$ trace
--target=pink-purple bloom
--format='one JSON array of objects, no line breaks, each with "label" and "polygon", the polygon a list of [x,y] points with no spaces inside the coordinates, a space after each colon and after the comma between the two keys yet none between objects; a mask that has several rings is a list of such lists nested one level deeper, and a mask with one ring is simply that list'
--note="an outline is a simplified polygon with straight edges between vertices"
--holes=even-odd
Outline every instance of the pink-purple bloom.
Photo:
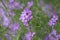
[{"label": "pink-purple bloom", "polygon": [[16,37],[17,30],[19,29],[19,24],[16,22],[14,23],[10,25],[9,24],[9,29],[8,33],[12,35],[14,37]]},{"label": "pink-purple bloom", "polygon": [[2,0],[2,1],[7,9],[12,9],[10,10],[15,9],[23,9],[23,5],[18,2],[15,0],[9,0],[9,2],[6,2],[6,0]]},{"label": "pink-purple bloom", "polygon": [[28,22],[33,18],[32,14],[32,10],[31,12],[30,8],[33,4],[33,1],[30,2],[29,1],[27,7],[23,10],[21,15],[19,19],[20,20],[24,23],[25,26],[29,26]]},{"label": "pink-purple bloom", "polygon": [[20,20],[24,23],[25,26],[28,26],[28,22],[33,18],[32,13],[32,11],[30,9],[26,8],[25,8],[22,13],[19,19]]},{"label": "pink-purple bloom", "polygon": [[54,28],[51,33],[46,37],[45,36],[45,40],[59,40],[60,38],[60,34],[57,34],[56,30]]},{"label": "pink-purple bloom", "polygon": [[60,40],[60,34],[59,34],[56,36],[58,40]]},{"label": "pink-purple bloom", "polygon": [[9,0],[10,3],[14,2],[16,0]]},{"label": "pink-purple bloom", "polygon": [[10,19],[8,17],[4,16],[3,19],[3,24],[4,26],[8,26],[10,22]]},{"label": "pink-purple bloom", "polygon": [[12,40],[12,37],[8,34],[4,34],[4,36],[5,36],[7,40]]},{"label": "pink-purple bloom", "polygon": [[50,34],[56,35],[57,33],[57,32],[54,28]]},{"label": "pink-purple bloom", "polygon": [[[29,27],[30,26],[29,23],[30,20],[32,20],[33,16],[32,16],[32,11],[30,9],[31,6],[33,6],[33,1],[31,1],[27,3],[27,5],[26,8],[23,9],[23,5],[20,4],[20,3],[14,0],[9,0],[9,2],[6,2],[5,0],[2,0],[1,4],[0,4],[0,16],[3,18],[0,18],[0,21],[2,21],[2,23],[0,22],[5,27],[6,26],[9,29],[6,31],[7,33],[4,35],[7,38],[7,40],[13,40],[13,39],[11,39],[12,37],[11,36],[16,37],[17,34],[17,31],[18,31],[20,25],[19,25],[19,23],[15,22],[15,20],[13,22],[12,17],[14,17],[15,15],[14,11],[13,11],[14,9],[23,9],[22,14],[20,15],[20,18],[19,18],[20,21],[22,21],[23,24],[24,24],[24,26],[27,26],[27,30],[28,32],[24,36],[22,40],[32,40],[33,36],[35,35],[35,32],[32,32],[32,26],[31,27]],[[45,5],[42,0],[41,0],[41,4],[43,4],[41,5],[42,11],[50,17],[52,16],[51,20],[50,19],[48,23],[49,26],[54,26],[57,23],[58,17],[57,15],[55,15],[55,12],[53,11],[53,7],[51,5]],[[55,29],[52,29],[52,32],[48,34],[48,36],[44,40],[60,40],[60,34],[57,33],[57,31]],[[5,29],[3,30],[4,31]],[[10,36],[10,35],[12,35]],[[18,38],[19,38],[19,37]]]},{"label": "pink-purple bloom", "polygon": [[54,26],[56,23],[58,19],[58,16],[57,15],[53,15],[53,19],[52,17],[50,21],[49,19],[48,25],[50,26]]},{"label": "pink-purple bloom", "polygon": [[9,9],[23,9],[23,5],[20,4],[20,3],[13,0],[11,1],[10,2],[8,6]]},{"label": "pink-purple bloom", "polygon": [[33,1],[32,1],[28,2],[27,8],[28,7],[29,8],[33,5]]},{"label": "pink-purple bloom", "polygon": [[8,27],[13,31],[14,31],[18,30],[19,26],[19,24],[17,23],[13,23],[15,24],[12,24]]},{"label": "pink-purple bloom", "polygon": [[26,36],[22,39],[25,40],[32,40],[32,38],[35,34],[35,32],[28,32],[24,35]]},{"label": "pink-purple bloom", "polygon": [[51,33],[50,33],[48,37],[49,37],[50,40],[56,40],[56,37],[57,33],[55,29],[53,29]]},{"label": "pink-purple bloom", "polygon": [[2,17],[1,21],[2,19],[2,25],[4,26],[8,26],[10,22],[11,19],[8,17],[7,17],[5,13],[6,13],[1,7],[0,10],[0,14]]}]

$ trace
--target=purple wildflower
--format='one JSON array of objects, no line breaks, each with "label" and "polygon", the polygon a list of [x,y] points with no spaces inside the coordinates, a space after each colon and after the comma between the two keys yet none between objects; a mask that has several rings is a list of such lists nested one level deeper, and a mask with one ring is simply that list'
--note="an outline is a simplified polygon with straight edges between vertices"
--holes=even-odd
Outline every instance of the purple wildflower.
[{"label": "purple wildflower", "polygon": [[44,39],[44,40],[48,40],[48,36],[47,35]]},{"label": "purple wildflower", "polygon": [[2,15],[2,17],[5,16],[4,10],[1,8],[0,9],[0,15]]},{"label": "purple wildflower", "polygon": [[48,25],[50,26],[54,26],[56,23],[58,19],[58,16],[57,15],[53,15],[53,19],[52,17],[50,21],[49,19]]},{"label": "purple wildflower", "polygon": [[30,2],[29,1],[27,7],[29,8],[33,5],[33,1]]},{"label": "purple wildflower", "polygon": [[22,5],[18,2],[15,1],[12,3],[13,2],[9,3],[8,8],[11,9],[23,9],[23,5]]},{"label": "purple wildflower", "polygon": [[16,34],[19,27],[19,24],[15,22],[15,23],[10,25],[9,28],[9,29],[8,33],[12,35],[14,37],[16,37]]},{"label": "purple wildflower", "polygon": [[19,24],[18,23],[14,23],[13,28],[14,32],[16,30],[18,30],[19,26]]},{"label": "purple wildflower", "polygon": [[53,29],[51,33],[50,33],[48,37],[49,37],[50,40],[56,40],[56,37],[57,33],[55,29]]},{"label": "purple wildflower", "polygon": [[25,9],[24,9],[19,19],[20,20],[24,23],[25,26],[28,26],[28,21],[30,21],[33,17],[32,15],[32,11],[27,8]]},{"label": "purple wildflower", "polygon": [[57,34],[56,30],[54,28],[51,33],[44,39],[49,40],[60,40],[60,34]]},{"label": "purple wildflower", "polygon": [[54,28],[50,34],[56,35],[57,33],[55,29]]},{"label": "purple wildflower", "polygon": [[60,34],[59,34],[56,36],[58,40],[60,40]]},{"label": "purple wildflower", "polygon": [[9,24],[11,20],[10,18],[6,16],[6,11],[4,11],[4,10],[1,6],[0,10],[0,14],[2,18],[1,19],[1,23],[4,27],[8,27]]},{"label": "purple wildflower", "polygon": [[52,30],[52,31],[46,38],[45,36],[45,40],[56,40],[56,30]]},{"label": "purple wildflower", "polygon": [[23,9],[23,5],[18,2],[14,0],[9,0],[9,2],[7,2],[4,0],[1,1],[4,3],[5,7],[12,10],[13,9]]},{"label": "purple wildflower", "polygon": [[10,3],[14,2],[16,0],[9,0]]},{"label": "purple wildflower", "polygon": [[25,34],[25,38],[22,40],[32,40],[32,38],[35,34],[35,32],[27,32],[29,33]]},{"label": "purple wildflower", "polygon": [[56,38],[51,35],[47,36],[49,37],[49,40],[56,40]]},{"label": "purple wildflower", "polygon": [[3,25],[7,27],[10,23],[11,19],[5,16],[3,18]]},{"label": "purple wildflower", "polygon": [[15,23],[9,26],[9,28],[13,31],[14,31],[18,30],[19,26],[19,24],[17,23]]},{"label": "purple wildflower", "polygon": [[8,40],[12,40],[11,36],[9,34],[5,34],[6,39]]}]

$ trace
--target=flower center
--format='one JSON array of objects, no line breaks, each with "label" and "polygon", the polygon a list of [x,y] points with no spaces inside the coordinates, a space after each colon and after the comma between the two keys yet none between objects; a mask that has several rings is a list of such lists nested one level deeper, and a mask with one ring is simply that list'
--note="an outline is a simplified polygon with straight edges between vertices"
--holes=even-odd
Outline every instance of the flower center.
[{"label": "flower center", "polygon": [[28,15],[28,13],[25,14]]}]

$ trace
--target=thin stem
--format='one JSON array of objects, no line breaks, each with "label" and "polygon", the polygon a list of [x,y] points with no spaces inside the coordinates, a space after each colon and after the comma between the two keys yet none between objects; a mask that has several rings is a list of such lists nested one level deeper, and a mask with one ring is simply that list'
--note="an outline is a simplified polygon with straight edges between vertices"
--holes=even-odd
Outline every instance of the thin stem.
[{"label": "thin stem", "polygon": [[7,6],[6,8],[4,1],[3,3],[4,0],[1,1],[3,5],[4,10],[5,9],[7,9]]},{"label": "thin stem", "polygon": [[1,1],[3,9],[9,13],[7,15],[10,16],[9,14],[10,14],[10,10],[6,7],[5,2],[4,0]]}]

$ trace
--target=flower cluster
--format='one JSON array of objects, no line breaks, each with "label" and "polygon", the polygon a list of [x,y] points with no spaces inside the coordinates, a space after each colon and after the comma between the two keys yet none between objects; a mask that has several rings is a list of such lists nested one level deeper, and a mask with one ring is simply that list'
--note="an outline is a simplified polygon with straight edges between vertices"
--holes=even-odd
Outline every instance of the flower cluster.
[{"label": "flower cluster", "polygon": [[[19,27],[19,24],[15,22],[13,24],[9,25],[9,30],[4,35],[6,37],[7,40],[12,40],[12,37],[16,37],[17,34],[17,31]],[[13,36],[11,37],[11,36]]]},{"label": "flower cluster", "polygon": [[28,21],[29,21],[33,18],[32,13],[32,11],[27,8],[25,9],[24,9],[19,19],[23,22],[25,26],[28,26]]},{"label": "flower cluster", "polygon": [[9,34],[5,34],[5,36],[7,39],[8,40],[12,40],[11,36]]},{"label": "flower cluster", "polygon": [[0,10],[0,15],[2,16],[1,20],[2,24],[1,22],[2,25],[7,27],[9,24],[11,19],[10,18],[6,16],[6,11],[4,11],[1,7]]},{"label": "flower cluster", "polygon": [[27,7],[29,8],[33,5],[33,1],[29,2],[28,1]]},{"label": "flower cluster", "polygon": [[23,8],[22,4],[21,6],[20,3],[14,0],[9,0],[9,2],[4,1],[6,0],[1,0],[0,3],[0,14],[2,17],[0,21],[3,21],[0,23],[4,26],[8,27],[12,20],[12,17],[16,16],[15,15],[14,11],[12,10],[19,8],[17,9]]},{"label": "flower cluster", "polygon": [[7,2],[4,0],[2,0],[2,1],[6,7],[6,8],[11,9],[23,9],[23,4],[21,4],[15,0],[8,0],[8,2]]},{"label": "flower cluster", "polygon": [[26,33],[24,38],[22,39],[25,40],[32,40],[32,38],[35,34],[35,32],[29,32],[27,33]]},{"label": "flower cluster", "polygon": [[60,34],[57,34],[56,30],[54,28],[51,33],[44,39],[47,40],[59,40],[60,38]]},{"label": "flower cluster", "polygon": [[10,25],[9,24],[9,29],[8,33],[12,35],[12,36],[16,36],[16,33],[19,27],[19,24],[15,22],[16,23],[14,23]]},{"label": "flower cluster", "polygon": [[24,9],[19,19],[20,20],[24,23],[25,26],[29,26],[28,23],[33,17],[32,15],[32,11],[28,8],[31,7],[33,4],[33,2],[28,2],[28,6]]},{"label": "flower cluster", "polygon": [[[13,20],[14,15],[15,17],[14,9],[19,8],[17,9],[24,8],[19,4],[21,3],[14,1],[16,0],[9,0],[9,2],[6,2],[6,0],[1,0],[0,3],[0,22],[3,27],[4,28],[8,28],[8,32],[7,30],[5,34],[4,32],[4,36],[5,36],[7,40],[14,40],[10,38],[11,36],[10,35],[17,37],[15,36],[19,27],[19,23],[18,23],[14,21]],[[15,7],[12,7],[13,6]],[[13,22],[12,23],[12,21],[13,21]]]},{"label": "flower cluster", "polygon": [[9,28],[13,31],[14,31],[18,30],[19,26],[19,24],[15,22],[14,24],[9,25]]},{"label": "flower cluster", "polygon": [[17,2],[14,0],[9,0],[9,4],[11,5],[8,5],[8,8],[11,9],[23,9],[23,5],[22,5],[18,2]]},{"label": "flower cluster", "polygon": [[52,17],[50,21],[49,19],[48,25],[50,26],[54,26],[56,23],[58,19],[58,16],[57,15],[53,15],[53,19]]},{"label": "flower cluster", "polygon": [[5,16],[3,18],[3,23],[2,21],[3,25],[3,26],[8,27],[9,23],[10,25],[11,19]]}]

